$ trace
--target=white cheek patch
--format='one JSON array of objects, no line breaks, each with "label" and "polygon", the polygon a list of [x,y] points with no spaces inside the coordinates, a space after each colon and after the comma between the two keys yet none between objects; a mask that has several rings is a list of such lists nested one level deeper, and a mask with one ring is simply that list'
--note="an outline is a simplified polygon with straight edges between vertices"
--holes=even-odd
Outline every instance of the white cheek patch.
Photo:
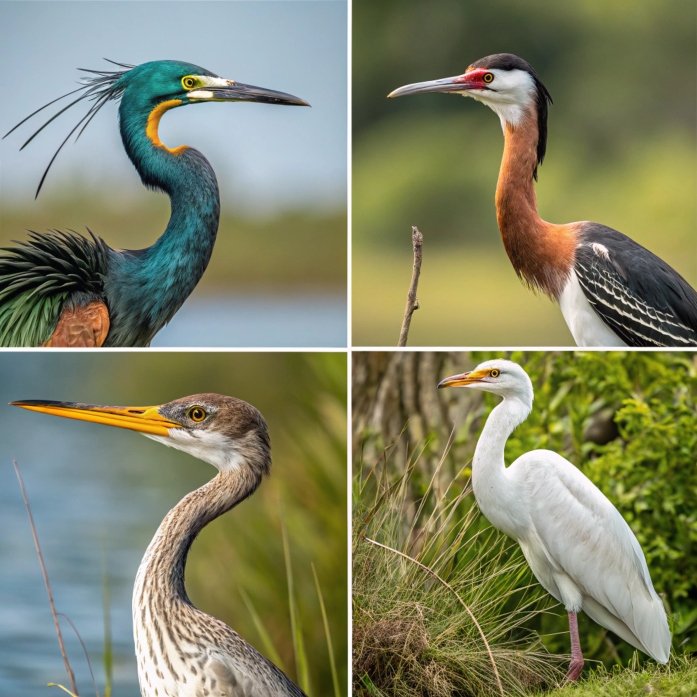
[{"label": "white cheek patch", "polygon": [[221,471],[232,471],[243,465],[244,460],[236,448],[221,434],[211,431],[198,431],[188,432],[182,429],[170,429],[170,436],[162,436],[143,434],[149,438],[163,444],[185,452],[212,465]]},{"label": "white cheek patch", "polygon": [[517,69],[511,70],[491,69],[490,71],[495,77],[489,90],[470,91],[469,95],[491,108],[500,118],[503,126],[507,123],[514,126],[518,125],[527,112],[532,108],[536,98],[536,85],[531,75],[526,71]]},{"label": "white cheek patch", "polygon": [[190,100],[194,100],[198,99],[203,100],[209,100],[213,98],[213,94],[211,91],[203,89],[197,89],[188,92],[187,95]]}]

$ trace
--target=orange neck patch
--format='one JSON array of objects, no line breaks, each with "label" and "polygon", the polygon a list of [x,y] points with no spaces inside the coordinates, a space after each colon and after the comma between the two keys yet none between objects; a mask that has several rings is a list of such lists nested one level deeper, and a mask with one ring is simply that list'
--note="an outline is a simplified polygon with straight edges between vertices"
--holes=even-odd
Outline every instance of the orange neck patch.
[{"label": "orange neck patch", "polygon": [[146,135],[154,146],[161,148],[174,155],[178,155],[189,147],[184,145],[171,149],[161,142],[158,131],[160,120],[163,114],[170,109],[181,105],[182,101],[178,99],[173,99],[158,104],[149,114],[146,125]]}]

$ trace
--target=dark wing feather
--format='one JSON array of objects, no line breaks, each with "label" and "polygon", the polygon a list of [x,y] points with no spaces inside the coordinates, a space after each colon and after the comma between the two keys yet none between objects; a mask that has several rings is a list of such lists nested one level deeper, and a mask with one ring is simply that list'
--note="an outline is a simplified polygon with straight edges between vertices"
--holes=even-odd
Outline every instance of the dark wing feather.
[{"label": "dark wing feather", "polygon": [[104,298],[104,276],[107,265],[108,247],[101,239],[90,232],[90,237],[84,237],[71,231],[51,231],[46,233],[30,232],[28,241],[13,247],[0,250],[0,346],[42,346],[49,341],[65,308],[73,310],[85,304]]},{"label": "dark wing feather", "polygon": [[618,231],[593,223],[587,223],[580,228],[580,243],[577,248],[574,269],[586,298],[598,314],[615,333],[630,346],[663,346],[678,347],[697,346],[697,292],[671,267],[649,251]]}]

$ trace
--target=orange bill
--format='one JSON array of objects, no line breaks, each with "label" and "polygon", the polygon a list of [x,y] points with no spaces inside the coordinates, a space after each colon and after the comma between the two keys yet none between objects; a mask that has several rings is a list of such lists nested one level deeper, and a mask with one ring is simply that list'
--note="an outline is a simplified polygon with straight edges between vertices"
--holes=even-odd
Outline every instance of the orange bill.
[{"label": "orange bill", "polygon": [[489,376],[489,370],[475,370],[447,377],[440,381],[437,386],[439,388],[465,386],[479,382],[483,378]]},{"label": "orange bill", "polygon": [[91,422],[128,429],[152,435],[168,436],[171,428],[181,428],[181,424],[174,422],[160,414],[160,406],[135,407],[98,406],[79,403],[38,400],[11,401],[11,405],[38,412],[73,419]]}]

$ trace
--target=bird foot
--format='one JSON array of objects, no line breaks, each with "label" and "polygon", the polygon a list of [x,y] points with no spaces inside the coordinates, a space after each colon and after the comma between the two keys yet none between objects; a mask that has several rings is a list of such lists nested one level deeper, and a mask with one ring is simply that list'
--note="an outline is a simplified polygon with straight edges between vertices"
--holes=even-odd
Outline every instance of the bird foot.
[{"label": "bird foot", "polygon": [[579,677],[582,671],[584,666],[584,662],[583,658],[572,658],[565,678],[565,682],[575,682]]}]

